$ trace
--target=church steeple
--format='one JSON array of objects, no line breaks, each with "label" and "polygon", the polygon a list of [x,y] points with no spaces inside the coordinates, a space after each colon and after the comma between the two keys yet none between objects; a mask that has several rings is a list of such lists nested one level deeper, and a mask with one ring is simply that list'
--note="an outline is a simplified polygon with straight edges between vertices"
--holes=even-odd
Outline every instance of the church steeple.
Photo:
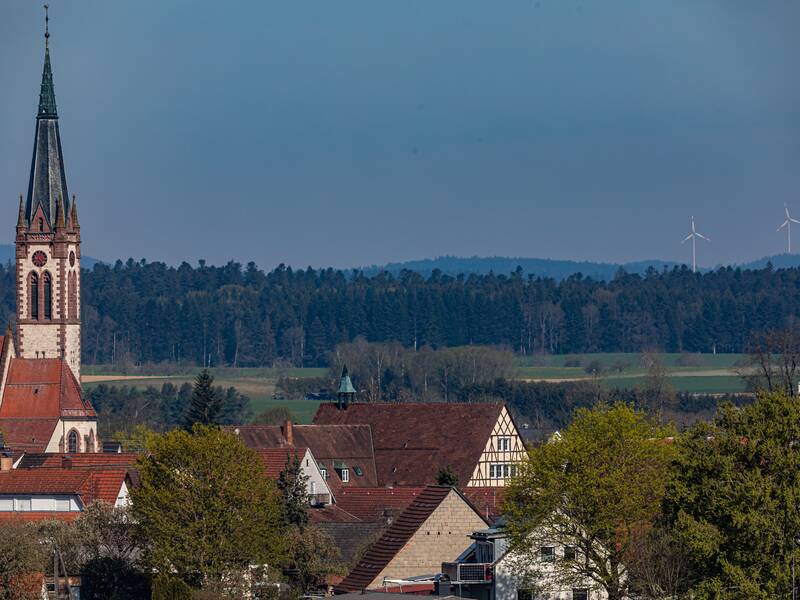
[{"label": "church steeple", "polygon": [[68,196],[54,92],[49,43],[49,18],[46,14],[45,29],[45,53],[36,123],[34,146],[27,199],[20,202],[16,231],[17,311],[17,346],[20,357],[27,359],[63,359],[76,378],[80,379],[80,321],[81,243],[76,204]]},{"label": "church steeple", "polygon": [[59,196],[65,199],[65,210],[69,210],[68,194],[61,147],[49,46],[49,16],[46,11],[45,28],[45,53],[37,116],[34,146],[25,215],[29,226],[34,226],[36,212],[41,206],[43,218],[51,228],[55,226],[54,220]]},{"label": "church steeple", "polygon": [[52,72],[49,49],[49,22],[48,5],[44,5],[46,14],[45,21],[45,55],[41,86],[38,113],[37,118],[42,119],[58,119],[56,106]]}]

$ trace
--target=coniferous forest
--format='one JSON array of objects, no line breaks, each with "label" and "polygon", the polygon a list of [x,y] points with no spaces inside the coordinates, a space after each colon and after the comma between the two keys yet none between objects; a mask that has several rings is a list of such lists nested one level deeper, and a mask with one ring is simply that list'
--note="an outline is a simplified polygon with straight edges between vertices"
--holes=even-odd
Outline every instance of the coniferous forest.
[{"label": "coniferous forest", "polygon": [[[754,332],[781,327],[792,317],[800,315],[800,269],[745,270],[726,268],[700,275],[683,268],[637,275],[621,272],[611,281],[596,281],[577,274],[562,281],[522,276],[521,272],[453,277],[434,272],[428,278],[406,270],[397,276],[384,273],[369,277],[360,273],[335,270],[294,270],[282,265],[269,272],[232,262],[220,267],[183,264],[176,268],[161,263],[129,260],[111,265],[99,264],[82,275],[83,360],[87,364],[101,364],[124,359],[136,362],[178,362],[216,366],[269,366],[279,359],[297,366],[324,366],[333,347],[362,335],[369,341],[397,341],[410,347],[480,344],[505,346],[520,354],[604,352],[638,352],[646,348],[672,352],[742,352]],[[3,320],[7,323],[14,315],[14,269],[0,265],[0,301]]]}]

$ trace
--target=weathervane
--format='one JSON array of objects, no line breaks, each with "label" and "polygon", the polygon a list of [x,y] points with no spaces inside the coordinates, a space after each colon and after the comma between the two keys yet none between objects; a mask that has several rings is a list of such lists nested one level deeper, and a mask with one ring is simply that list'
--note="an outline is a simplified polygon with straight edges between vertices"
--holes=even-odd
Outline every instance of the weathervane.
[{"label": "weathervane", "polygon": [[49,29],[49,5],[44,3],[45,17],[45,22],[46,28],[45,33],[46,47],[50,46],[49,45],[49,36],[50,38]]}]

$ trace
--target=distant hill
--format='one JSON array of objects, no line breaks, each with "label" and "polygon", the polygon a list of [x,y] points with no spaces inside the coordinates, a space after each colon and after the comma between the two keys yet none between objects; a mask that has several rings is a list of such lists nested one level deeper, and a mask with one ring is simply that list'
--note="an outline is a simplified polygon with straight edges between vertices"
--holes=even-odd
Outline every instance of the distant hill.
[{"label": "distant hill", "polygon": [[[12,244],[0,244],[0,264],[4,265],[15,260],[15,246]],[[88,269],[93,269],[94,265],[99,262],[104,262],[87,255],[82,255],[81,258],[82,267]]]},{"label": "distant hill", "polygon": [[[492,272],[499,274],[510,274],[520,266],[524,274],[561,280],[578,273],[598,281],[607,281],[612,279],[621,268],[630,273],[643,274],[651,267],[659,271],[681,266],[682,263],[654,259],[621,263],[613,263],[515,257],[466,257],[444,256],[436,258],[369,266],[361,270],[367,275],[374,275],[382,271],[397,274],[404,270],[413,271],[427,277],[436,269],[447,275],[455,276],[461,274],[485,274]],[[745,269],[763,269],[770,261],[774,268],[800,267],[800,254],[780,254],[766,257],[746,263],[731,265]],[[704,272],[713,269],[703,268]],[[718,265],[715,269],[726,265]]]}]

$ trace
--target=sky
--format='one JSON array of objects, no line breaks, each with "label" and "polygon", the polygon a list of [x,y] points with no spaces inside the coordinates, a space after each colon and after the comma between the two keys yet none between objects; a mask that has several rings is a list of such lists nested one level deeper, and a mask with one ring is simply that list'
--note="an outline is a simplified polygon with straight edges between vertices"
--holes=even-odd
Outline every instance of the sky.
[{"label": "sky", "polygon": [[[51,55],[69,190],[78,196],[84,253],[105,260],[130,257],[174,263],[254,261],[261,267],[350,267],[446,255],[515,256],[623,262],[649,258],[690,261],[691,248],[681,244],[694,214],[698,230],[712,239],[697,246],[699,264],[734,263],[785,251],[787,238],[774,230],[782,222],[784,202],[800,216],[800,3],[795,0],[446,0],[344,1],[50,0]],[[43,8],[31,0],[0,1],[0,199],[0,242],[12,242],[19,193],[26,193],[43,56]]]}]

